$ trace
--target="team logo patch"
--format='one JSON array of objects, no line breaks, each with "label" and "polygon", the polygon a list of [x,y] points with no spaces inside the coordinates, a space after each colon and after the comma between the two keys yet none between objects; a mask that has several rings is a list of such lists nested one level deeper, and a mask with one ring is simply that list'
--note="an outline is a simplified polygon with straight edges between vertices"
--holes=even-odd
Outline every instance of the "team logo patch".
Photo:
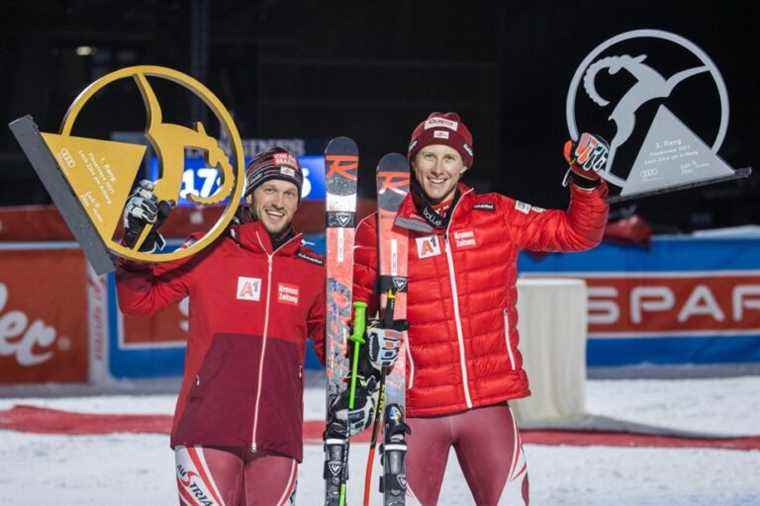
[{"label": "team logo patch", "polygon": [[285,153],[275,153],[273,157],[274,165],[287,165],[293,167],[297,167],[297,163],[294,157],[289,154]]},{"label": "team logo patch", "polygon": [[440,244],[436,235],[430,235],[432,236],[419,237],[415,239],[418,255],[420,259],[436,256],[441,254]]},{"label": "team logo patch", "polygon": [[392,282],[393,285],[396,292],[406,292],[407,290],[407,283],[408,281],[406,277],[393,277]]},{"label": "team logo patch", "polygon": [[295,177],[295,170],[289,167],[285,166],[281,166],[280,169],[280,173],[283,175],[290,177]]},{"label": "team logo patch", "polygon": [[299,286],[283,283],[278,283],[278,302],[294,305],[298,305],[299,297]]},{"label": "team logo patch", "polygon": [[436,130],[432,133],[434,138],[443,139],[449,139],[449,134],[451,134],[447,131],[441,130]]},{"label": "team logo patch", "polygon": [[243,277],[238,277],[237,285],[236,298],[240,300],[260,301],[261,291],[261,279],[257,278]]},{"label": "team logo patch", "polygon": [[518,200],[516,200],[515,203],[515,209],[520,212],[527,214],[529,213],[532,207],[530,204],[525,203]]},{"label": "team logo patch", "polygon": [[472,230],[465,230],[461,231],[457,231],[453,234],[455,242],[457,249],[468,249],[477,246],[477,243],[474,231]]},{"label": "team logo patch", "polygon": [[210,484],[198,473],[193,470],[187,470],[183,464],[176,465],[177,473],[177,478],[178,484],[181,484],[182,488],[181,494],[193,498],[196,504],[205,505],[212,505],[217,504],[214,500],[214,492],[211,488]]},{"label": "team logo patch", "polygon": [[298,252],[296,255],[297,257],[318,265],[323,265],[324,263],[322,259],[318,257],[312,256],[303,252]]},{"label": "team logo patch", "polygon": [[339,474],[342,468],[342,466],[341,462],[337,461],[329,461],[327,465],[328,469],[330,473],[333,477],[337,477]]},{"label": "team logo patch", "polygon": [[473,208],[475,209],[487,211],[494,211],[495,209],[495,204],[492,202],[482,202],[484,203],[479,203],[474,205]]},{"label": "team logo patch", "polygon": [[194,480],[194,479],[198,477],[198,474],[192,471],[186,471],[182,465],[177,465],[177,470],[178,478],[181,483],[187,487],[189,487]]},{"label": "team logo patch", "polygon": [[336,213],[336,217],[335,215],[337,221],[340,226],[345,227],[350,223],[352,215],[348,213]]},{"label": "team logo patch", "polygon": [[450,120],[444,118],[436,117],[427,120],[424,124],[424,129],[427,130],[433,128],[440,127],[444,127],[456,131],[458,128],[458,122]]},{"label": "team logo patch", "polygon": [[443,226],[445,217],[438,214],[429,207],[430,206],[425,205],[422,210],[422,214],[429,224],[435,227],[439,228]]}]

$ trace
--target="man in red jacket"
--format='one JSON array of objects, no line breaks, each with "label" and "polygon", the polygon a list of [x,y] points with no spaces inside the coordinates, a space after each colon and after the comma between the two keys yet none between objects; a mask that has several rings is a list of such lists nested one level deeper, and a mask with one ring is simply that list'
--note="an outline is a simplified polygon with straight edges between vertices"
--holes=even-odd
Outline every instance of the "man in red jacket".
[{"label": "man in red jacket", "polygon": [[[123,262],[116,274],[120,310],[130,314],[150,314],[189,295],[190,318],[184,377],[175,412],[170,442],[176,457],[176,477],[181,504],[284,504],[295,496],[297,464],[302,461],[303,389],[303,366],[307,335],[313,339],[319,358],[324,359],[324,297],[325,284],[323,259],[302,244],[301,235],[294,232],[290,223],[299,205],[303,176],[296,158],[280,147],[258,155],[248,167],[246,197],[250,212],[209,247],[187,260],[149,266]],[[125,207],[126,236],[137,236],[144,223],[157,223],[160,207],[149,183],[144,182]],[[152,233],[144,248],[153,249],[161,237]]]},{"label": "man in red jacket", "polygon": [[[528,476],[519,431],[507,401],[531,394],[518,347],[516,303],[516,261],[519,250],[558,251],[581,251],[599,244],[607,220],[606,185],[596,172],[603,168],[608,148],[603,140],[585,133],[576,145],[568,141],[563,152],[571,168],[564,182],[570,181],[571,202],[567,210],[547,210],[494,193],[479,194],[459,181],[475,160],[471,132],[456,113],[432,113],[411,134],[408,154],[414,173],[411,191],[401,205],[395,224],[409,233],[408,304],[407,422],[412,431],[408,437],[407,478],[409,498],[425,505],[436,505],[450,449],[453,445],[476,505],[528,504]],[[377,308],[377,218],[371,214],[357,226],[354,297],[368,303],[370,313]],[[384,330],[375,328],[375,338],[382,342]],[[388,331],[388,339],[396,340],[395,332]]]}]

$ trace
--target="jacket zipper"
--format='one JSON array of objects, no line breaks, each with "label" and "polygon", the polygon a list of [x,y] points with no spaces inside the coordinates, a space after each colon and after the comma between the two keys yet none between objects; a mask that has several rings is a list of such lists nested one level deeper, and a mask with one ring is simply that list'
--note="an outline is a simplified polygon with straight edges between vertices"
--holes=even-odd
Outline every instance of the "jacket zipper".
[{"label": "jacket zipper", "polygon": [[[454,313],[459,349],[460,361],[460,368],[462,375],[465,398],[467,409],[472,408],[472,402],[469,390],[469,384],[463,334],[459,306],[458,295],[453,258],[451,251],[451,245],[449,241],[449,229],[453,220],[454,214],[458,205],[461,201],[461,197],[452,210],[450,219],[444,235],[444,240],[449,273],[449,277],[451,288]],[[462,197],[471,191],[470,189]]]},{"label": "jacket zipper", "polygon": [[407,361],[410,367],[409,374],[409,384],[407,388],[409,390],[413,389],[415,370],[414,361],[411,352],[410,348],[408,344],[408,337],[405,341],[404,346],[407,357]]},{"label": "jacket zipper", "polygon": [[509,325],[508,309],[503,309],[503,317],[505,336],[506,347],[508,354],[509,359],[512,370],[516,369],[515,361],[511,343]]},{"label": "jacket zipper", "polygon": [[272,262],[272,256],[267,254],[268,263],[267,286],[267,292],[265,310],[265,315],[261,356],[258,373],[257,390],[254,411],[254,419],[253,423],[251,451],[255,453],[257,450],[256,436],[259,413],[259,405],[262,388],[262,384],[264,361],[266,350],[268,330],[269,313],[271,292]]},{"label": "jacket zipper", "polygon": [[270,308],[271,288],[273,259],[274,255],[284,246],[293,240],[300,237],[300,234],[290,239],[275,250],[270,255],[266,250],[257,232],[257,239],[260,245],[267,256],[268,265],[267,282],[267,291],[265,309],[264,329],[262,339],[262,349],[258,373],[257,390],[254,408],[254,418],[253,422],[251,450],[254,454],[257,450],[257,444],[256,437],[259,414],[259,406],[262,388],[262,384],[264,363],[268,334],[268,328]]}]

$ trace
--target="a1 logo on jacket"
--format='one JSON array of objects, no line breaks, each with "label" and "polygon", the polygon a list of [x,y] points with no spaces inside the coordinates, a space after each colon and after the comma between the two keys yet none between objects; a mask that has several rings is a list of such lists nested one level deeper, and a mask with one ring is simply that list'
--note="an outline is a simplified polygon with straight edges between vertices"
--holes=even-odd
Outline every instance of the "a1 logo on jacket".
[{"label": "a1 logo on jacket", "polygon": [[430,257],[440,255],[441,251],[437,235],[432,235],[428,236],[415,238],[418,256],[421,259]]},{"label": "a1 logo on jacket", "polygon": [[259,301],[261,294],[261,278],[254,278],[238,276],[236,298],[239,300]]}]

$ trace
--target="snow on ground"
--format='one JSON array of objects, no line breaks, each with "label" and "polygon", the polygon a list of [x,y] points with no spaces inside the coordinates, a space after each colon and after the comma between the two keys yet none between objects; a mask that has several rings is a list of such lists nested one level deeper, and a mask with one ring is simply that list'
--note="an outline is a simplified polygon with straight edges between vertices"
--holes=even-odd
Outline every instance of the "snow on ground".
[{"label": "snow on ground", "polygon": [[669,380],[587,380],[586,385],[586,411],[592,414],[621,418],[628,421],[690,431],[737,435],[760,435],[760,376],[744,376],[746,377]]},{"label": "snow on ground", "polygon": [[[760,467],[760,452],[740,452],[717,450],[626,449],[595,447],[561,447],[526,445],[530,472],[532,505],[633,506],[746,506],[760,504],[760,485],[757,478]],[[111,505],[177,505],[172,456],[167,448],[168,437],[155,435],[63,436],[43,436],[5,432],[1,434],[0,459],[5,465],[0,477],[3,504],[16,506]],[[323,496],[322,449],[315,445],[307,445],[305,460],[299,470],[298,505],[319,505]],[[473,503],[453,455],[449,463],[442,491],[440,505],[466,505]],[[366,459],[368,444],[352,447],[351,470],[363,470]],[[349,490],[349,504],[361,504],[361,471],[355,471]]]},{"label": "snow on ground", "polygon": [[[760,452],[692,449],[526,446],[531,484],[532,505],[706,506],[760,505]],[[177,504],[173,473],[173,460],[166,435],[48,436],[0,430],[0,503],[10,505],[61,506],[76,505]],[[668,380],[592,380],[587,383],[587,410],[591,413],[672,428],[735,434],[760,434],[760,376],[718,379]],[[0,410],[22,403],[89,413],[172,413],[174,395],[117,395],[109,396],[53,399],[0,399]],[[308,444],[299,474],[298,505],[317,505],[323,503],[322,448]],[[473,503],[452,453],[441,495],[440,505]],[[360,504],[362,478],[368,445],[352,446],[351,465],[354,474],[349,487],[349,504]],[[305,418],[320,419],[325,411],[322,389],[310,388],[305,393]]]}]

